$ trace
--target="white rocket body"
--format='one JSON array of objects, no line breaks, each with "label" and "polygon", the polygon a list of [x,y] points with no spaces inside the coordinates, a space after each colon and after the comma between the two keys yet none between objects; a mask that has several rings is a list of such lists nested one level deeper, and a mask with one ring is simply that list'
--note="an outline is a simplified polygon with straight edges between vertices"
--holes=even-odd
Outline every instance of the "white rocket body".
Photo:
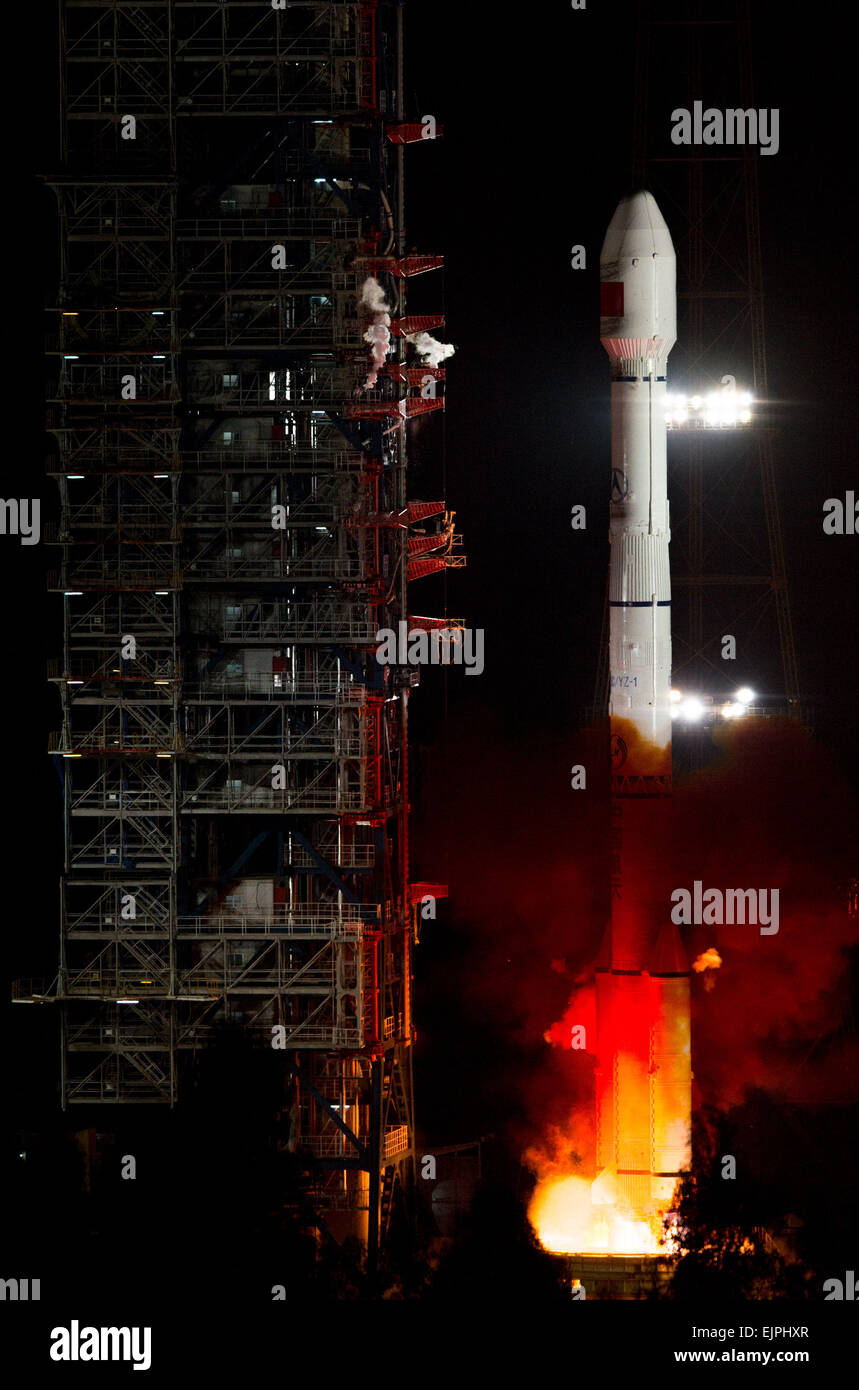
[{"label": "white rocket body", "polygon": [[[601,341],[611,360],[611,455],[612,477],[610,536],[611,671],[610,714],[631,719],[647,741],[670,749],[671,625],[665,407],[667,358],[676,340],[676,261],[670,234],[650,193],[639,193],[621,201],[609,226],[601,253]],[[608,317],[606,310],[620,310]]]},{"label": "white rocket body", "polygon": [[658,882],[667,851],[671,782],[671,607],[665,406],[667,358],[676,340],[676,261],[669,231],[651,194],[641,191],[621,201],[608,228],[601,253],[601,341],[611,361],[610,651],[609,655],[612,774],[612,912],[603,952],[597,966],[597,1159],[600,1172],[592,1191],[593,1201],[645,1222],[669,1204],[679,1170],[688,1163],[691,1105],[689,969]]}]

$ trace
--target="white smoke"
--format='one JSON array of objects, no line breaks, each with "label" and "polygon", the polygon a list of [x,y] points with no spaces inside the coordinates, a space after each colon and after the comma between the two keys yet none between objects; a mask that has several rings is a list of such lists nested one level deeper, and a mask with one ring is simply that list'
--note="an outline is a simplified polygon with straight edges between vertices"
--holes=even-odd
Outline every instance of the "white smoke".
[{"label": "white smoke", "polygon": [[362,338],[372,349],[372,365],[365,382],[365,389],[371,389],[376,385],[378,372],[384,364],[391,343],[390,324],[390,307],[387,303],[381,286],[374,277],[369,277],[363,283],[360,296],[360,307],[373,315],[373,321],[367,328]]},{"label": "white smoke", "polygon": [[451,344],[442,343],[425,331],[421,331],[415,334],[407,335],[407,341],[412,345],[424,364],[436,369],[441,362],[455,354],[455,347]]},{"label": "white smoke", "polygon": [[[360,294],[360,307],[373,317],[362,338],[371,348],[372,364],[365,382],[365,389],[372,389],[376,384],[379,371],[383,366],[391,345],[390,322],[390,309],[381,286],[374,277],[368,277],[363,283]],[[454,345],[442,343],[424,330],[407,336],[407,341],[414,349],[423,364],[435,368],[455,353]]]},{"label": "white smoke", "polygon": [[385,299],[384,292],[378,281],[372,275],[364,281],[361,289],[360,298],[361,307],[366,309],[375,314],[387,314],[390,308]]}]

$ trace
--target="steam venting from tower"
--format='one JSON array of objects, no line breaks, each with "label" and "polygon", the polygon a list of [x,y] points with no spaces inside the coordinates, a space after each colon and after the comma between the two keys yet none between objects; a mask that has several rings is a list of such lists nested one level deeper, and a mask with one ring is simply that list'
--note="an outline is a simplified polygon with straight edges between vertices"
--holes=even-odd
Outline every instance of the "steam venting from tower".
[{"label": "steam venting from tower", "polygon": [[[375,388],[379,373],[391,348],[391,306],[387,303],[383,289],[377,280],[371,276],[362,283],[359,299],[360,308],[372,318],[363,335],[363,340],[371,349],[371,366],[364,384],[364,389]],[[415,351],[422,365],[436,368],[445,360],[454,355],[455,346],[441,342],[424,330],[405,335],[406,341]]]},{"label": "steam venting from tower", "polygon": [[442,343],[426,331],[421,331],[415,334],[408,335],[407,340],[420,357],[422,363],[431,367],[435,368],[455,353],[455,347],[451,344]]},{"label": "steam venting from tower", "polygon": [[384,364],[391,343],[390,322],[390,307],[387,303],[381,286],[374,277],[368,277],[362,285],[359,302],[362,309],[372,315],[372,321],[364,332],[363,339],[370,347],[372,364],[365,382],[365,389],[372,389],[376,384],[379,371]]}]

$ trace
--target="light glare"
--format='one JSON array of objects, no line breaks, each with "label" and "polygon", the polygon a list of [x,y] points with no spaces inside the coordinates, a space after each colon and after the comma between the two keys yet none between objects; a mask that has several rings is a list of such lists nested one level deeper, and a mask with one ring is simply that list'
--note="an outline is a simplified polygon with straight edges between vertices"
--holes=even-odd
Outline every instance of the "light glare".
[{"label": "light glare", "polygon": [[704,713],[704,707],[700,700],[694,697],[690,697],[683,701],[680,707],[680,714],[689,722],[696,722],[700,720]]}]

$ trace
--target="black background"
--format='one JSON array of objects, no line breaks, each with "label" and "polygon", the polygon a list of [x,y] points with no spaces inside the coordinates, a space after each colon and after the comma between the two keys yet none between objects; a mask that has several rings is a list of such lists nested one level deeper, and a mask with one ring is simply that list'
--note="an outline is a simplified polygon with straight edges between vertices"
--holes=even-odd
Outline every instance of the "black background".
[{"label": "black background", "polygon": [[[593,691],[607,551],[600,527],[571,542],[569,507],[582,501],[596,517],[604,506],[608,432],[607,368],[597,334],[597,260],[604,229],[630,178],[634,6],[627,4],[492,6],[442,2],[407,5],[407,108],[412,119],[432,112],[444,125],[445,139],[406,150],[408,241],[421,250],[445,253],[445,274],[425,291],[434,308],[443,300],[451,342],[446,413],[418,424],[413,433],[414,495],[444,495],[464,535],[469,568],[425,583],[416,611],[458,614],[486,632],[486,672],[477,680],[430,670],[412,704],[415,877],[445,880],[445,829],[437,806],[458,797],[458,753],[488,728],[487,758],[541,748],[582,722]],[[825,537],[821,526],[823,500],[859,488],[855,459],[855,86],[847,11],[753,4],[756,104],[781,111],[781,152],[759,162],[771,395],[778,400],[776,460],[802,682],[816,709],[816,731],[856,787],[859,759],[856,735],[857,537]],[[49,547],[25,547],[1,536],[3,779],[3,970],[10,977],[53,974],[56,962],[62,809],[59,778],[44,748],[60,713],[44,677],[45,661],[60,652],[59,598],[44,594]],[[35,5],[16,17],[26,32],[9,35],[4,194],[7,246],[4,496],[41,496],[43,523],[56,512],[55,488],[43,476],[43,304],[51,301],[56,252],[51,200],[39,181],[55,163],[56,56],[53,14]],[[418,962],[418,1027],[436,1046],[417,1050],[419,1127],[438,1144],[470,1139],[501,1123],[497,1066],[470,1016],[462,991],[446,988],[470,928],[452,901],[426,933]],[[10,1009],[4,989],[0,1006],[11,1029],[5,1047],[6,1158],[13,1163],[17,1131],[56,1122],[58,1048],[48,1010]],[[568,269],[573,242],[589,250],[588,271]]]}]

